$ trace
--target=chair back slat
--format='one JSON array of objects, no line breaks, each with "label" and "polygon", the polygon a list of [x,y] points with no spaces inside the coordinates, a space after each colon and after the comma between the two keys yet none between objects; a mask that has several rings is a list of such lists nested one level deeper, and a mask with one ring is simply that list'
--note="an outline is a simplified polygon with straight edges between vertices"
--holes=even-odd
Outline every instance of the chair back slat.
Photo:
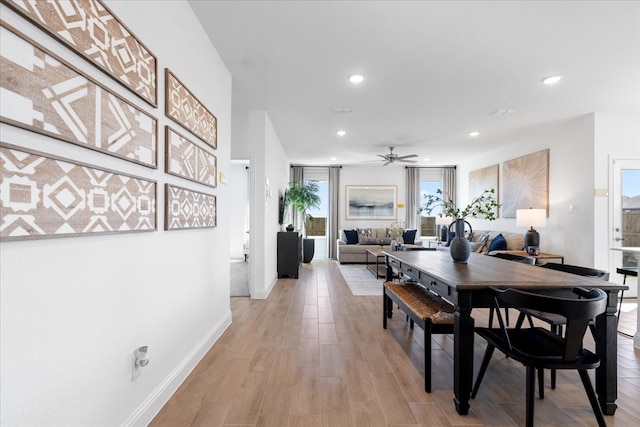
[{"label": "chair back slat", "polygon": [[602,270],[593,268],[567,264],[552,263],[548,262],[548,263],[541,265],[541,267],[569,273],[581,276],[598,278],[607,281],[609,280],[609,272]]}]

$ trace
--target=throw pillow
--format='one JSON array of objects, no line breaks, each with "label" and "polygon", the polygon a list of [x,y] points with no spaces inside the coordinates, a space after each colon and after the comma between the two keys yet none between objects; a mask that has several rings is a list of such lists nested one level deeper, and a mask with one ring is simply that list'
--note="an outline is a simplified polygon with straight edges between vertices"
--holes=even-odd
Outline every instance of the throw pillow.
[{"label": "throw pillow", "polygon": [[346,239],[347,244],[358,244],[358,234],[357,230],[344,230],[344,232]]},{"label": "throw pillow", "polygon": [[405,230],[402,236],[403,238],[404,244],[414,244],[417,231],[417,229],[407,229],[409,230]]},{"label": "throw pillow", "polygon": [[361,228],[363,229],[358,228],[357,231],[359,240],[361,238],[373,237],[373,232],[371,228]]},{"label": "throw pillow", "polygon": [[477,250],[473,250],[473,245],[472,247],[472,251],[476,253],[481,253],[484,249],[488,242],[490,235],[489,233],[485,232],[484,232],[480,234],[480,235],[477,242],[479,245],[476,249]]},{"label": "throw pillow", "polygon": [[493,240],[489,246],[488,251],[489,252],[496,250],[506,250],[507,248],[507,244],[506,240],[502,234],[500,232]]}]

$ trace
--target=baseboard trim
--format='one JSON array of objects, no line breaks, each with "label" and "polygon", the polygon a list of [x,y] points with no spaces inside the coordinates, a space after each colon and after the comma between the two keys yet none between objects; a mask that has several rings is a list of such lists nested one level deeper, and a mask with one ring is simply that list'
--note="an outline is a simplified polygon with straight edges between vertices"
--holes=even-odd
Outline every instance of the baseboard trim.
[{"label": "baseboard trim", "polygon": [[229,311],[226,316],[222,318],[170,374],[128,418],[122,425],[124,427],[139,427],[147,426],[157,414],[204,356],[217,341],[225,330],[232,324],[231,312]]},{"label": "baseboard trim", "polygon": [[266,299],[274,288],[276,284],[278,279],[276,279],[270,284],[269,288],[265,290],[260,292],[256,292],[255,295],[251,295],[252,300],[253,299]]}]

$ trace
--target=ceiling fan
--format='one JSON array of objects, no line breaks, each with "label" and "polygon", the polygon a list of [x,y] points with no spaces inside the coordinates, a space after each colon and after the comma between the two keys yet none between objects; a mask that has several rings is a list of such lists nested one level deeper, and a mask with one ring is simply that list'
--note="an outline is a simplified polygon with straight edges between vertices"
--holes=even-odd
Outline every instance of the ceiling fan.
[{"label": "ceiling fan", "polygon": [[410,158],[418,157],[418,154],[413,154],[400,156],[394,153],[393,151],[395,147],[389,147],[389,154],[382,155],[378,154],[377,156],[382,157],[385,162],[383,166],[396,162],[411,163],[417,163],[417,160],[406,160]]}]

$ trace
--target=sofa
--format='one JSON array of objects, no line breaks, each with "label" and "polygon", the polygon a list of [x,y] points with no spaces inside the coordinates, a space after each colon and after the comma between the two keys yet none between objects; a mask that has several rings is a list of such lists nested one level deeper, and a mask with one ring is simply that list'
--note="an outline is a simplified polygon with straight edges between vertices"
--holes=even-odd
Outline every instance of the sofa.
[{"label": "sofa", "polygon": [[[367,258],[366,250],[374,248],[380,248],[387,251],[391,250],[391,231],[387,228],[357,228],[352,230],[340,230],[340,237],[337,241],[337,260],[341,263],[365,263]],[[423,244],[420,240],[416,241],[417,237],[417,230],[404,230],[403,235],[405,244],[409,243],[419,245]],[[369,262],[376,261],[369,254]]]},{"label": "sofa", "polygon": [[[522,250],[524,249],[524,233],[509,232],[494,230],[474,230],[468,238],[471,244],[471,251],[477,253],[492,255],[500,251],[507,250],[511,251]],[[502,240],[497,236],[502,235]]]}]

